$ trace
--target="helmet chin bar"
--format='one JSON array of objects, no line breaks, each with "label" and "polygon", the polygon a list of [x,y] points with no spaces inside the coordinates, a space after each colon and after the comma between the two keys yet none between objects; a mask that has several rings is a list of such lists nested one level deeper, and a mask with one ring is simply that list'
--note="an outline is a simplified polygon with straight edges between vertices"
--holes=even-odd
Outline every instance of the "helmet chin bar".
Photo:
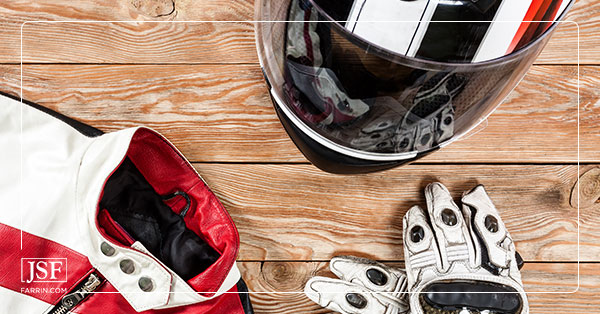
[{"label": "helmet chin bar", "polygon": [[324,171],[339,174],[358,174],[384,170],[407,163],[411,162],[428,154],[436,150],[437,148],[415,155],[414,157],[403,160],[387,161],[376,161],[352,157],[335,151],[319,143],[297,127],[287,116],[282,110],[280,106],[276,105],[276,101],[274,99],[274,105],[276,112],[286,131],[300,151],[310,160],[312,164]]},{"label": "helmet chin bar", "polygon": [[508,286],[489,282],[471,281],[454,281],[450,282],[437,282],[428,286],[423,290],[419,300],[424,313],[484,313],[488,314],[499,313],[516,314],[521,313],[522,307],[522,301],[519,293],[515,289]]}]

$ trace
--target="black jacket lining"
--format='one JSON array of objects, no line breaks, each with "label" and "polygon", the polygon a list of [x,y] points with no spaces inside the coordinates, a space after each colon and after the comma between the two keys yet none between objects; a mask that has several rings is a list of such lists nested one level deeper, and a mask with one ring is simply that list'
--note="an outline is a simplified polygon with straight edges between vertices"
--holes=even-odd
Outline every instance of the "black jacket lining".
[{"label": "black jacket lining", "polygon": [[103,196],[100,202],[100,209],[106,209],[114,220],[129,234],[137,241],[143,244],[145,248],[183,279],[188,280],[201,273],[216,261],[221,256],[198,235],[186,227],[183,217],[176,214],[169,206],[164,203],[162,198],[145,179],[130,159],[127,157],[106,183]]}]

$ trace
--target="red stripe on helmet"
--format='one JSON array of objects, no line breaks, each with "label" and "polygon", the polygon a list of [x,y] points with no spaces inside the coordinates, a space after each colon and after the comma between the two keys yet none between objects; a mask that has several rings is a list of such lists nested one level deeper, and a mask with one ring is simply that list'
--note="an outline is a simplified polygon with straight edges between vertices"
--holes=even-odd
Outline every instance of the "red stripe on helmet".
[{"label": "red stripe on helmet", "polygon": [[557,0],[533,0],[522,22],[506,52],[508,54],[526,45],[549,28],[552,23],[540,23],[536,21],[553,21],[556,17],[557,12],[563,0],[555,1]]}]

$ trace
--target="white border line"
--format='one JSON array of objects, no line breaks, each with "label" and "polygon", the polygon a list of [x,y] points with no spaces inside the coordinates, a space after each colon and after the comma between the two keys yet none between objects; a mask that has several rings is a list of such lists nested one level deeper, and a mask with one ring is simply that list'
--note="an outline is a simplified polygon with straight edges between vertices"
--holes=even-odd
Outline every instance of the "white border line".
[{"label": "white border line", "polygon": [[[58,23],[135,23],[139,24],[146,23],[250,23],[288,23],[291,21],[251,21],[245,20],[223,21],[197,20],[175,21],[139,21],[135,20],[111,21],[86,20],[68,21],[26,21],[21,24],[20,45],[20,67],[21,73],[20,100],[23,105],[23,30],[25,25],[47,23],[51,24]],[[575,21],[566,20],[564,21],[518,21],[520,22],[541,23],[545,22],[562,23],[571,23],[576,25],[577,31],[577,177],[576,184],[579,180],[580,162],[580,25]],[[566,292],[558,291],[536,292],[525,292],[528,294],[573,294],[579,291],[580,287],[580,219],[579,197],[578,196],[577,213],[577,285],[575,290]],[[20,113],[21,126],[20,133],[20,154],[21,158],[20,169],[20,174],[19,205],[22,197],[23,183],[23,167],[22,159],[23,153],[22,137],[23,125],[23,106],[20,106]],[[275,291],[248,291],[247,294],[304,294],[304,291],[283,291],[279,292]],[[21,226],[20,230],[21,238],[21,250],[23,250],[23,232],[22,228],[23,224],[23,216],[21,211]],[[415,21],[374,21],[387,23],[398,22],[417,22]],[[121,293],[119,292],[92,292],[95,293]],[[373,292],[376,294],[387,294],[387,292]],[[458,21],[435,21],[438,22],[451,22],[455,23]],[[407,290],[406,294],[413,294],[421,292],[408,292]],[[223,292],[227,294],[232,293],[239,294],[239,292]],[[579,196],[579,184],[577,184],[577,192]],[[215,293],[213,292],[193,292],[196,293]],[[479,21],[460,21],[463,22],[481,22]],[[188,292],[170,292],[173,293],[190,293]],[[346,293],[344,292],[327,292],[330,293]],[[485,292],[468,292],[471,293],[487,293]],[[503,22],[518,22],[516,21],[500,21]],[[374,22],[372,21],[363,21],[366,22]],[[139,293],[137,292],[128,292],[131,293]]]}]

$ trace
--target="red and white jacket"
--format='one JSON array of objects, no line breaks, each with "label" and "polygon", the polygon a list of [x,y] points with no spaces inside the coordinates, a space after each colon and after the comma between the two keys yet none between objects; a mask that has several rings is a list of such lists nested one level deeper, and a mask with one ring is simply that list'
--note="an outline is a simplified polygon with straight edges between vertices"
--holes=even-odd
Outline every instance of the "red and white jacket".
[{"label": "red and white jacket", "polygon": [[17,100],[0,95],[0,312],[5,313],[220,313],[252,313],[249,298],[235,261],[239,246],[239,236],[230,216],[193,167],[168,140],[150,129],[138,127],[107,134],[34,104],[24,104]]}]

